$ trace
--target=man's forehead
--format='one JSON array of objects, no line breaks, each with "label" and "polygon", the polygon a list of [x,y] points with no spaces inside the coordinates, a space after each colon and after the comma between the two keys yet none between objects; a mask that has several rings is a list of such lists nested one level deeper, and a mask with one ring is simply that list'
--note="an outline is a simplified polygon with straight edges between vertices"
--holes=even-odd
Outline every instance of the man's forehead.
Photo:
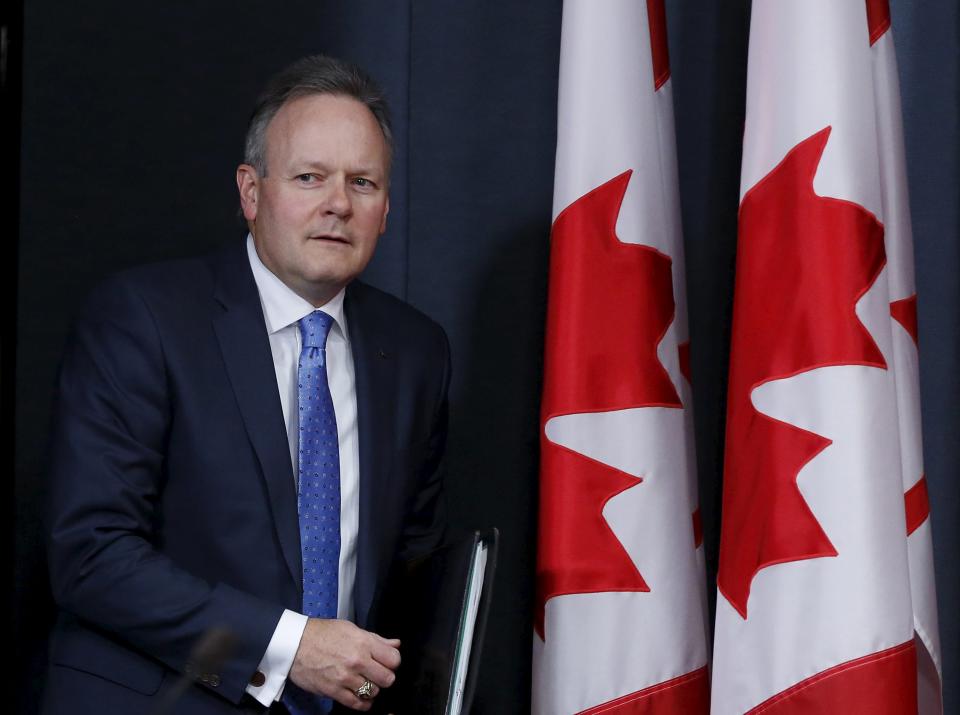
[{"label": "man's forehead", "polygon": [[292,142],[313,137],[323,139],[331,133],[343,133],[338,138],[351,148],[361,148],[367,145],[389,168],[390,160],[390,148],[381,126],[370,109],[356,98],[344,95],[316,93],[292,98],[283,104],[267,126],[264,139],[268,156],[271,143],[277,146],[289,146]]},{"label": "man's forehead", "polygon": [[264,140],[264,157],[267,165],[279,160],[286,170],[310,171],[312,167],[333,170],[334,157],[349,157],[351,172],[376,173],[389,180],[391,164],[390,147],[379,123],[370,108],[354,97],[339,94],[313,93],[292,98],[283,104],[267,125]]},{"label": "man's forehead", "polygon": [[312,93],[292,97],[281,105],[267,127],[267,135],[273,126],[287,125],[286,130],[296,123],[322,121],[334,123],[340,121],[365,123],[383,138],[383,131],[376,117],[367,105],[352,96],[328,93]]}]

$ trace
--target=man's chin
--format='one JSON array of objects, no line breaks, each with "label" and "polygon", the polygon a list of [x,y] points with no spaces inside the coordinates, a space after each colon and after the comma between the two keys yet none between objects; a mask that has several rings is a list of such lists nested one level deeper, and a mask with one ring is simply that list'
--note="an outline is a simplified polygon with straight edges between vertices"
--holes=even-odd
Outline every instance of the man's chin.
[{"label": "man's chin", "polygon": [[314,271],[307,271],[301,277],[301,282],[302,291],[296,291],[302,295],[306,293],[311,301],[316,302],[316,298],[324,298],[325,303],[360,274],[360,270],[347,269],[339,270],[331,270],[327,268]]}]

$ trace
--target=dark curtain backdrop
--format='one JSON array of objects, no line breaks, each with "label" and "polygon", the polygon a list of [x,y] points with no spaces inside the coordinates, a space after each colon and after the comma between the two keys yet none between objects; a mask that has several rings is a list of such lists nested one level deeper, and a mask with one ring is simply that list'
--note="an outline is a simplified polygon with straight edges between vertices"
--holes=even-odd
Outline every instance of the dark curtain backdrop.
[{"label": "dark curtain backdrop", "polygon": [[[449,456],[451,517],[462,526],[498,525],[503,533],[501,557],[475,712],[502,714],[528,711],[537,487],[537,430],[555,133],[561,0],[514,2],[411,0],[270,3],[246,1],[135,3],[106,0],[94,4],[28,0],[23,5],[21,197],[17,264],[8,270],[17,286],[15,449],[16,551],[14,605],[17,712],[35,713],[52,610],[47,588],[40,526],[45,454],[53,382],[68,324],[80,299],[106,274],[131,264],[193,254],[242,239],[233,175],[249,109],[266,77],[302,54],[324,51],[361,62],[384,83],[392,100],[398,145],[389,229],[366,278],[413,303],[443,323],[451,338],[455,366]],[[960,14],[955,0],[892,1],[901,76],[917,260],[926,467],[932,501],[947,712],[959,712],[960,568],[954,557],[960,538],[960,415],[960,342],[958,130]],[[749,3],[667,1],[687,260],[700,488],[711,581],[716,569],[728,338],[734,261]],[[4,381],[14,366],[4,359]]]}]

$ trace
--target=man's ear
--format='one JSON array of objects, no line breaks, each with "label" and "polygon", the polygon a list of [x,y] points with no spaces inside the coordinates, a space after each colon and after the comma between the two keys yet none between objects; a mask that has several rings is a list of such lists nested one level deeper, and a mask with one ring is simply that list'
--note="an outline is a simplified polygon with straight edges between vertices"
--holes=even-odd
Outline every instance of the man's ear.
[{"label": "man's ear", "polygon": [[248,221],[255,221],[257,213],[257,205],[260,179],[255,168],[248,164],[242,164],[238,166],[236,173],[236,180],[239,193],[241,206],[244,218]]},{"label": "man's ear", "polygon": [[386,231],[387,220],[387,216],[389,212],[390,205],[388,197],[385,204],[380,227],[380,236]]}]

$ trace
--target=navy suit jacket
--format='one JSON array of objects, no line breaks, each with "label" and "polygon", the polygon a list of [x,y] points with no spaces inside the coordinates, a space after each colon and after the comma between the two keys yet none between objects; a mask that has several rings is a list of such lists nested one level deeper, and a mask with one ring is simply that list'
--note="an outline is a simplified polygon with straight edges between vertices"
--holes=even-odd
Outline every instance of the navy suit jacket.
[{"label": "navy suit jacket", "polygon": [[[61,611],[52,638],[44,708],[47,713],[146,713],[166,696],[183,672],[197,681],[179,701],[175,713],[262,712],[245,692],[284,609],[300,610],[302,582],[297,505],[289,448],[262,308],[242,241],[213,257],[140,267],[112,278],[94,291],[71,332],[61,371],[49,493],[48,546],[52,589]],[[405,303],[356,281],[346,288],[345,306],[355,364],[360,466],[360,502],[355,608],[357,624],[368,625],[390,566],[397,560],[431,549],[443,539],[442,459],[446,438],[449,349],[443,329]],[[212,629],[227,629],[233,642],[229,658],[211,673],[189,662],[200,639]]]}]

